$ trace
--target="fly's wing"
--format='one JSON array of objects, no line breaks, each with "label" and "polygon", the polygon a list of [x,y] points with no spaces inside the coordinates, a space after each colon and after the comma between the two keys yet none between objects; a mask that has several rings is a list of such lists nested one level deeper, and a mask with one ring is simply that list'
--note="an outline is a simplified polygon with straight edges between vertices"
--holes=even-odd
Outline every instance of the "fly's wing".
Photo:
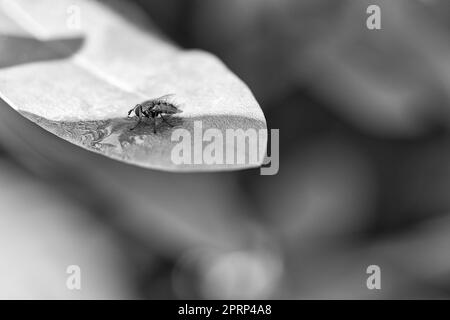
[{"label": "fly's wing", "polygon": [[165,104],[163,103],[175,104],[171,100],[175,95],[176,94],[169,94],[153,99],[153,102],[156,104]]},{"label": "fly's wing", "polygon": [[168,94],[164,95],[160,97],[154,99],[152,100],[161,101],[166,101],[171,98],[175,96],[175,94]]},{"label": "fly's wing", "polygon": [[182,112],[180,109],[175,106],[171,104],[164,103],[162,104],[156,105],[154,109],[156,111],[167,114],[174,114]]}]

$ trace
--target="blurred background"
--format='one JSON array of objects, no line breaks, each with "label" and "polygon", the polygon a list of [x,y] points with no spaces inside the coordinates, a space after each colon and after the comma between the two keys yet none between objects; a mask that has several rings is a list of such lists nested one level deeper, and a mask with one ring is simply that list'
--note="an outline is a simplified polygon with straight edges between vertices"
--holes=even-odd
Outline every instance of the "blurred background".
[{"label": "blurred background", "polygon": [[[173,299],[195,298],[352,299],[448,298],[450,294],[450,107],[450,45],[449,2],[444,0],[257,0],[165,0],[133,0],[167,37],[183,48],[200,48],[214,53],[250,87],[265,114],[269,128],[280,128],[280,170],[276,176],[259,176],[259,170],[201,174],[175,174],[140,169],[102,157],[68,144],[24,119],[2,102],[0,136],[0,298],[118,298]],[[66,265],[78,264],[82,271],[82,291],[70,291],[65,288]],[[381,30],[366,29],[367,8],[371,3],[381,6]],[[381,290],[368,290],[366,268],[374,264],[381,267]]]}]

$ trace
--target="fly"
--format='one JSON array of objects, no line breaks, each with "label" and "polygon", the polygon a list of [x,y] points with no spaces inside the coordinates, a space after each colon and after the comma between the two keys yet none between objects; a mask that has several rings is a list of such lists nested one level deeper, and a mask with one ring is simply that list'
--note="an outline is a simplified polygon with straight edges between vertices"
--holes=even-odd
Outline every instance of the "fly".
[{"label": "fly", "polygon": [[169,94],[157,98],[148,100],[136,105],[135,107],[128,111],[128,118],[133,112],[138,119],[138,121],[134,127],[129,130],[134,130],[141,122],[145,118],[151,118],[153,121],[153,130],[156,134],[156,119],[159,115],[165,123],[172,127],[174,126],[163,116],[165,115],[170,116],[174,114],[183,112],[176,105],[168,101],[175,94]]}]

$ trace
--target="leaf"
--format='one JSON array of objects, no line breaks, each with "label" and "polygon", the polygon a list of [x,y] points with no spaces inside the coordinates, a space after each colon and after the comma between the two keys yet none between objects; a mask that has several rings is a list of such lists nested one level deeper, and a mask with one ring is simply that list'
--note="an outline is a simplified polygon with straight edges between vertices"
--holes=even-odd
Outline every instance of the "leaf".
[{"label": "leaf", "polygon": [[[211,54],[196,50],[181,50],[162,38],[137,9],[121,1],[110,1],[106,4],[97,2],[63,0],[57,2],[48,0],[30,1],[22,0],[16,1],[0,0],[0,97],[22,115],[63,139],[82,147],[118,160],[145,167],[173,171],[200,171],[236,169],[259,166],[262,162],[267,140],[265,117],[247,86]],[[226,140],[226,129],[251,129],[261,133],[257,142],[250,139],[245,149],[234,146],[234,152],[246,156],[245,163],[217,164],[209,165],[204,163],[176,165],[171,156],[173,149],[181,140],[171,140],[175,129],[186,129],[190,132],[191,160],[202,153],[207,141],[198,148],[198,140],[194,142],[194,124],[201,120],[203,132],[210,128],[218,129],[224,141],[224,154],[228,144],[236,142]],[[171,93],[175,94],[173,101],[183,111],[170,119],[172,127],[158,119],[154,135],[152,123],[143,123],[134,131],[129,130],[137,120],[127,118],[127,112],[137,104],[146,100]],[[252,162],[248,154],[254,147],[258,147],[258,160]]]}]

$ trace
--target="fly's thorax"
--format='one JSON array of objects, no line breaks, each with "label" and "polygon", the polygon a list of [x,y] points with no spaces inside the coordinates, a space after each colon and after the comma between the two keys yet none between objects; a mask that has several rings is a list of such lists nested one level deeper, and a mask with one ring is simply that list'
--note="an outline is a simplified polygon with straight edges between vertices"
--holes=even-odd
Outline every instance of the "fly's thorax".
[{"label": "fly's thorax", "polygon": [[143,103],[144,108],[148,108],[147,109],[152,107],[153,105],[154,104],[150,101],[145,101],[147,102]]}]

